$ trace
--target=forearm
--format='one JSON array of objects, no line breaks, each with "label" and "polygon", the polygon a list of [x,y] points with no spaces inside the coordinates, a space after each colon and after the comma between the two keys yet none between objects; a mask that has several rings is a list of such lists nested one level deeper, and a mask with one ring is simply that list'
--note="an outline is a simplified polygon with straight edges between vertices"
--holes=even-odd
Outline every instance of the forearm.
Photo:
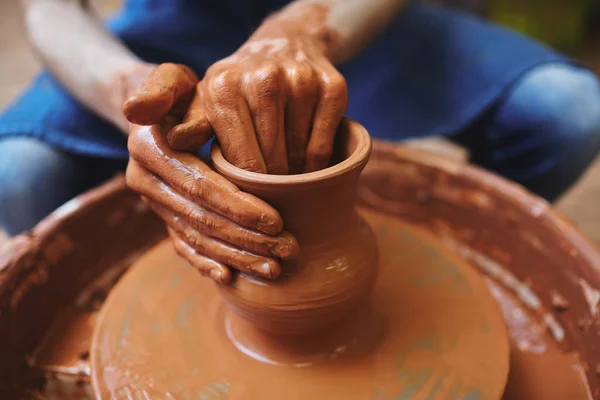
[{"label": "forearm", "polygon": [[87,13],[78,2],[63,0],[27,0],[23,2],[26,23],[31,42],[45,65],[58,80],[80,101],[91,110],[120,127],[123,131],[127,131],[128,125],[120,110],[125,95],[121,81],[124,71],[131,71],[140,61],[126,47],[104,29],[100,20]]},{"label": "forearm", "polygon": [[296,34],[312,36],[314,40],[321,42],[329,57],[335,65],[351,58],[363,49],[386,28],[402,9],[409,0],[296,0],[276,14],[269,18],[269,23],[279,23],[283,29],[293,29]]}]

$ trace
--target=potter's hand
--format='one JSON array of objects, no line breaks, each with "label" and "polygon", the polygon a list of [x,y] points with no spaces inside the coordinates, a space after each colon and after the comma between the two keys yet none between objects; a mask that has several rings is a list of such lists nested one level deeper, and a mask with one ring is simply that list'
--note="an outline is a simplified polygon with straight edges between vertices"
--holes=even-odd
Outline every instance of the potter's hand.
[{"label": "potter's hand", "polygon": [[280,273],[280,265],[276,258],[289,260],[298,254],[298,244],[290,234],[282,231],[283,223],[278,212],[261,200],[242,191],[212,170],[194,155],[174,150],[167,144],[166,133],[169,124],[148,126],[133,125],[128,143],[131,157],[126,176],[128,185],[143,196],[145,200],[167,224],[177,252],[201,272],[220,282],[227,282],[231,277],[230,267],[265,278],[276,278]]},{"label": "potter's hand", "polygon": [[279,174],[316,171],[327,166],[331,155],[336,129],[347,107],[348,97],[346,81],[333,65],[346,61],[368,46],[400,12],[407,0],[294,0],[281,10],[270,16],[240,49],[231,56],[218,62],[209,68],[200,87],[207,116],[218,138],[225,157],[232,164],[249,170]]},{"label": "potter's hand", "polygon": [[216,63],[209,68],[199,87],[203,97],[203,104],[208,118],[216,134],[225,157],[229,162],[241,168],[261,173],[282,174],[308,172],[328,167],[336,129],[346,109],[348,99],[346,81],[327,58],[324,47],[318,42],[295,32],[288,32],[276,19],[267,22],[233,55]]}]

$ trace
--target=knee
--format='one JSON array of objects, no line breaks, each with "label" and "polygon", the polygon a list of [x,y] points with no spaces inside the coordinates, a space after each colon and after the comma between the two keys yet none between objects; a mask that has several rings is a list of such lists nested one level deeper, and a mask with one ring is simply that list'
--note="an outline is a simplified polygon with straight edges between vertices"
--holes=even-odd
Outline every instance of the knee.
[{"label": "knee", "polygon": [[69,167],[57,152],[40,142],[32,139],[24,138],[8,138],[0,141],[0,226],[11,235],[30,229],[42,218],[60,204],[55,204],[60,200],[60,195],[50,189],[60,177],[61,171]]},{"label": "knee", "polygon": [[514,129],[518,131],[529,131],[537,136],[550,147],[559,152],[583,150],[590,150],[590,146],[597,151],[600,146],[600,82],[594,73],[588,70],[566,64],[549,64],[534,69],[525,75],[515,86],[508,97],[505,105],[513,119]]},{"label": "knee", "polygon": [[495,117],[495,124],[491,138],[496,141],[500,149],[495,155],[496,160],[504,170],[509,171],[509,177],[518,181],[549,200],[554,199],[570,186],[585,170],[595,158],[600,148],[600,83],[593,73],[584,69],[564,64],[552,64],[537,68],[529,72],[515,85],[499,107]]}]

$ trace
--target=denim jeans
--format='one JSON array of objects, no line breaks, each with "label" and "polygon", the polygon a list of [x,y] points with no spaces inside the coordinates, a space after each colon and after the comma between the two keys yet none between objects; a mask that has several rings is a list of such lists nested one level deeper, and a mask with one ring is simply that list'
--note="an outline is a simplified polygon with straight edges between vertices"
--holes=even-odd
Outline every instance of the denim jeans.
[{"label": "denim jeans", "polygon": [[111,160],[87,157],[59,151],[36,139],[24,137],[10,137],[0,140],[0,228],[10,235],[15,235],[31,228],[56,208],[77,195],[108,179],[117,172],[125,169],[126,160]]},{"label": "denim jeans", "polygon": [[[492,108],[468,129],[450,136],[451,139],[467,147],[471,153],[472,161],[524,186],[552,202],[576,180],[593,160],[600,148],[600,83],[592,72],[565,64],[547,64],[532,70],[519,79]],[[44,217],[67,200],[100,183],[125,167],[126,161],[95,158],[60,151],[32,138],[14,137],[0,140],[0,227],[12,235],[31,228]]]}]

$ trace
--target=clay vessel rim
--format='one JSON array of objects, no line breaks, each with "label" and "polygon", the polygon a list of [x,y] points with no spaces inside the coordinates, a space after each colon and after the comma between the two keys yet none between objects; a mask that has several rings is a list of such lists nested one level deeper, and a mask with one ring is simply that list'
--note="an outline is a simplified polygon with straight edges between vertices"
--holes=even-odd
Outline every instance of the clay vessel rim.
[{"label": "clay vessel rim", "polygon": [[253,183],[262,185],[263,186],[278,185],[292,186],[301,184],[322,182],[337,177],[357,168],[362,169],[366,164],[371,153],[372,143],[370,136],[366,129],[358,123],[349,119],[345,118],[341,124],[346,124],[348,135],[357,140],[356,147],[352,153],[342,161],[325,169],[313,172],[293,175],[275,175],[259,173],[248,171],[235,166],[227,161],[223,155],[217,141],[213,143],[211,151],[211,158],[217,171],[229,177],[248,183]]}]

